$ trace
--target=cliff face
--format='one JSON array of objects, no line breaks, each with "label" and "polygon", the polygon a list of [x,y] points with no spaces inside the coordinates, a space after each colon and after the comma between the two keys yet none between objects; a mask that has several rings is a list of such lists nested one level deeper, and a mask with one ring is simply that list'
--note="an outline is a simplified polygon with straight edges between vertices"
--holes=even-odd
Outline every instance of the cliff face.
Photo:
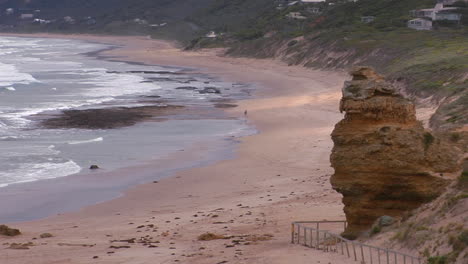
[{"label": "cliff face", "polygon": [[332,187],[343,195],[344,210],[349,224],[345,234],[349,237],[355,237],[368,229],[378,217],[385,215],[397,217],[402,215],[405,211],[414,209],[440,195],[448,183],[459,175],[461,168],[461,152],[446,141],[424,130],[422,124],[416,120],[414,104],[400,95],[384,78],[367,67],[359,67],[351,72],[353,79],[345,84],[339,110],[346,113],[344,119],[337,124],[332,134],[334,146],[331,156],[331,163],[336,172],[331,179]]}]

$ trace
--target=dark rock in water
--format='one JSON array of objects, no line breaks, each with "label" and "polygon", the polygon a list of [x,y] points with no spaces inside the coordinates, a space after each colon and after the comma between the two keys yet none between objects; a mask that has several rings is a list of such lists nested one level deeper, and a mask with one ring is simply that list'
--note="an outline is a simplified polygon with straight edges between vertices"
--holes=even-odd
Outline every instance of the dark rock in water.
[{"label": "dark rock in water", "polygon": [[176,80],[180,83],[184,83],[187,84],[188,83],[197,81],[198,80],[191,78],[193,79],[189,79],[183,80],[180,79]]},{"label": "dark rock in water", "polygon": [[234,108],[238,106],[239,105],[234,104],[222,103],[218,103],[214,105],[217,108]]},{"label": "dark rock in water", "polygon": [[99,169],[99,166],[97,165],[91,165],[89,169],[94,170]]},{"label": "dark rock in water", "polygon": [[221,92],[222,91],[218,88],[214,87],[205,87],[204,89],[199,91],[200,94],[220,94]]},{"label": "dark rock in water", "polygon": [[196,90],[197,88],[198,87],[188,86],[181,86],[183,87],[178,87],[175,89],[180,90]]},{"label": "dark rock in water", "polygon": [[173,105],[155,105],[153,106],[145,106],[129,108],[130,107],[120,107],[99,109],[69,110],[64,111],[55,117],[41,121],[41,125],[47,128],[57,129],[58,128],[71,128],[94,129],[109,129],[130,126],[143,121],[151,119],[158,116],[162,116],[174,113],[184,107]]},{"label": "dark rock in water", "polygon": [[127,73],[145,74],[173,74],[177,75],[181,73],[176,72],[164,71],[127,71]]},{"label": "dark rock in water", "polygon": [[163,71],[127,71],[127,73],[148,74],[166,74],[179,75],[184,74],[179,72]]},{"label": "dark rock in water", "polygon": [[18,229],[11,228],[5,225],[0,225],[0,235],[11,236],[16,236],[21,234],[20,230]]},{"label": "dark rock in water", "polygon": [[164,77],[148,77],[150,78],[145,78],[152,81],[161,82],[175,82],[176,80],[170,78]]},{"label": "dark rock in water", "polygon": [[244,83],[235,82],[237,83],[232,83],[232,87],[244,87],[248,85]]},{"label": "dark rock in water", "polygon": [[155,95],[147,95],[149,96],[144,96],[142,97],[149,98],[161,98],[161,96]]}]

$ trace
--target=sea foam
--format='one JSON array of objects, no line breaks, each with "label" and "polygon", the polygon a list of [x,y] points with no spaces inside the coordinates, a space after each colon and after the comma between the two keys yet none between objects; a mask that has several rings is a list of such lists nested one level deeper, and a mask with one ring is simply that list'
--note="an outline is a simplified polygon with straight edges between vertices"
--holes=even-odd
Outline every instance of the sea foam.
[{"label": "sea foam", "polygon": [[67,143],[70,145],[84,144],[88,143],[101,142],[104,140],[103,137],[98,137],[98,138],[87,140],[77,141],[73,141]]},{"label": "sea foam", "polygon": [[0,178],[4,182],[0,183],[0,187],[5,187],[11,184],[16,183],[32,182],[33,181],[62,177],[78,173],[81,171],[81,167],[71,160],[66,162],[60,163],[27,163],[23,164],[18,168],[14,170],[6,171],[0,171]]},{"label": "sea foam", "polygon": [[38,82],[33,76],[27,73],[20,72],[14,65],[0,63],[0,86],[4,86],[5,87],[10,86],[14,84],[28,84],[34,82]]}]

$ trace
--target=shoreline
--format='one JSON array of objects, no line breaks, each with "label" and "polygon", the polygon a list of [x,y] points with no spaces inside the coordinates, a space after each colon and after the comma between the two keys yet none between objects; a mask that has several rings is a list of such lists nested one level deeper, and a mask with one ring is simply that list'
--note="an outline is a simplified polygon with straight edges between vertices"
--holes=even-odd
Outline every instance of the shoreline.
[{"label": "shoreline", "polygon": [[[329,165],[328,157],[332,145],[329,135],[334,125],[342,117],[337,111],[341,85],[347,77],[343,73],[315,71],[299,67],[289,67],[281,63],[270,60],[218,57],[215,51],[183,52],[163,41],[152,40],[142,37],[114,37],[55,35],[46,35],[53,38],[69,38],[103,42],[121,46],[116,49],[104,51],[100,54],[106,59],[115,58],[156,65],[162,65],[194,68],[204,73],[225,79],[257,84],[254,98],[238,101],[239,107],[223,110],[229,115],[240,117],[247,110],[249,123],[253,124],[260,133],[241,138],[234,152],[234,158],[203,167],[186,170],[152,184],[145,184],[130,188],[122,197],[73,212],[36,221],[15,224],[24,234],[18,238],[0,238],[1,243],[31,241],[41,233],[52,233],[55,237],[36,242],[44,242],[26,251],[22,251],[0,248],[6,255],[6,263],[27,263],[33,260],[37,263],[141,263],[157,258],[159,263],[216,263],[224,261],[231,263],[301,263],[312,258],[333,263],[348,263],[346,259],[296,246],[289,245],[289,223],[294,220],[335,219],[344,217],[339,195],[331,189],[328,178],[332,171]],[[243,246],[227,247],[228,241],[201,242],[196,240],[197,236],[207,231],[227,235],[256,234],[271,234],[273,238]],[[126,247],[109,250],[117,242],[111,240],[143,236],[152,236],[160,242],[156,247],[149,248],[138,244]],[[71,246],[80,244],[94,245],[90,247]],[[38,34],[21,36],[46,37]]]},{"label": "shoreline", "polygon": [[[242,120],[235,118],[239,126],[234,136],[206,136],[178,150],[174,149],[158,158],[147,155],[135,162],[117,168],[105,166],[99,170],[90,170],[84,165],[80,172],[64,176],[6,184],[0,193],[0,223],[14,224],[48,218],[58,214],[76,211],[82,208],[105,202],[123,196],[126,190],[132,187],[169,177],[177,172],[196,167],[207,166],[221,160],[232,158],[233,153],[237,138],[245,134],[255,133],[254,129],[244,125]],[[66,129],[80,128],[93,130],[98,129],[123,129],[137,126],[144,127],[151,133],[151,128],[156,129],[151,124],[162,122],[195,122],[200,119],[209,125],[210,120],[233,120],[234,118],[225,116],[225,112],[214,106],[188,106],[173,104],[157,105],[99,108],[92,108],[84,110],[66,110],[34,115],[29,118],[38,122],[37,128]],[[83,53],[81,55],[104,61],[110,61],[98,54],[116,49],[117,45],[113,45],[109,48],[101,48],[95,51]],[[179,72],[192,77],[185,67],[173,67]],[[143,65],[151,67],[151,65],[134,62],[118,61],[133,64]],[[147,103],[149,96],[142,96],[141,102]],[[235,96],[225,95],[225,99],[236,100]],[[83,43],[102,43],[83,40]],[[211,148],[202,148],[201,145],[209,145]],[[85,125],[81,120],[89,120]],[[97,160],[95,164],[102,165]],[[172,67],[165,67],[168,71]],[[164,101],[163,97],[157,101]],[[93,185],[86,183],[93,181]]]}]

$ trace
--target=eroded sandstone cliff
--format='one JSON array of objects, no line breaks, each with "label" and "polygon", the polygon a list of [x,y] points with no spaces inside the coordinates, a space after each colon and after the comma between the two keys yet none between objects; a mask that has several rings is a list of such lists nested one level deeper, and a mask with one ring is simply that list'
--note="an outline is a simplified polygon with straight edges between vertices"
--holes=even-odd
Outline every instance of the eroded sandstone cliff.
[{"label": "eroded sandstone cliff", "polygon": [[351,72],[353,79],[345,84],[339,110],[346,113],[344,119],[337,124],[332,134],[334,146],[331,156],[331,165],[336,170],[331,179],[332,187],[343,195],[344,208],[348,224],[345,234],[349,237],[355,237],[367,230],[378,217],[385,215],[397,217],[409,210],[414,209],[440,195],[448,183],[459,175],[461,168],[461,151],[446,140],[425,130],[420,122],[416,120],[414,104],[400,95],[393,86],[368,67],[358,67]]}]

